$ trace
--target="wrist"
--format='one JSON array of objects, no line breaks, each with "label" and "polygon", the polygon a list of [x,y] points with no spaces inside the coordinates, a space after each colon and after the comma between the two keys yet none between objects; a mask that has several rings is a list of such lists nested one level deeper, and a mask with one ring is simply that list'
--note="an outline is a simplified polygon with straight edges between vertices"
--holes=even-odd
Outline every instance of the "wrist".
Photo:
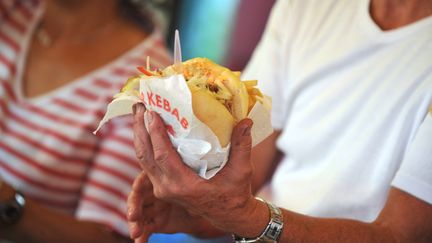
[{"label": "wrist", "polygon": [[5,183],[3,183],[0,189],[0,229],[4,229],[17,223],[21,217],[24,208],[25,202],[24,196],[13,188]]},{"label": "wrist", "polygon": [[242,235],[236,234],[234,231],[233,238],[236,243],[260,242],[277,243],[282,233],[284,223],[283,217],[282,210],[273,204],[265,201],[260,198],[256,198],[260,201],[266,204],[269,212],[270,218],[267,225],[257,237],[253,237]]},{"label": "wrist", "polygon": [[265,202],[258,200],[251,196],[251,198],[241,207],[231,212],[225,214],[223,225],[214,225],[217,227],[226,232],[234,233],[234,234],[252,238],[259,236],[268,224],[270,218],[270,214],[267,206]]}]

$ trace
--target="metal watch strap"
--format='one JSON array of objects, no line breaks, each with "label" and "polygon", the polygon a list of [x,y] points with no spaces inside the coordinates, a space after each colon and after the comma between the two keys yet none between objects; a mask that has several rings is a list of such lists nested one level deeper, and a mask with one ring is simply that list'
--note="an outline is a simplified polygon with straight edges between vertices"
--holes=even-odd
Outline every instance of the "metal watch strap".
[{"label": "metal watch strap", "polygon": [[270,214],[270,220],[268,224],[264,230],[261,235],[256,238],[252,239],[243,238],[233,234],[233,238],[236,243],[249,243],[256,242],[273,243],[277,243],[282,231],[283,227],[283,218],[282,211],[277,207],[271,203],[264,200],[258,197],[255,198],[267,204]]}]

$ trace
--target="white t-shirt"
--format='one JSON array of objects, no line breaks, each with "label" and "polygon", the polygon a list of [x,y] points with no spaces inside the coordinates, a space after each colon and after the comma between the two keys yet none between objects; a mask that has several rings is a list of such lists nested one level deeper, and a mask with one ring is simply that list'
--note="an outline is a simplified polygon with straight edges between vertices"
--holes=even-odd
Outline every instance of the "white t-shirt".
[{"label": "white t-shirt", "polygon": [[432,104],[432,16],[415,23],[390,31],[383,31],[374,23],[369,14],[369,0],[344,1],[336,0],[284,0],[276,3],[265,33],[244,74],[245,79],[258,79],[262,90],[273,98],[272,122],[275,128],[283,131],[276,144],[285,154],[270,183],[260,193],[281,207],[311,216],[352,218],[364,221],[373,221],[384,206],[390,187],[394,186],[432,204],[432,116],[428,111]]}]

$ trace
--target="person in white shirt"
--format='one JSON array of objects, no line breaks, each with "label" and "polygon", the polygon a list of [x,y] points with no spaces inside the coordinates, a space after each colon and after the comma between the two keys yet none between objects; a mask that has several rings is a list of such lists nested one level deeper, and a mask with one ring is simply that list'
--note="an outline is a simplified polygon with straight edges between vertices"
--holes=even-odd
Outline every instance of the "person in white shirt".
[{"label": "person in white shirt", "polygon": [[[159,116],[147,111],[148,133],[143,124],[145,107],[138,104],[135,108],[135,145],[138,156],[145,171],[136,180],[129,198],[129,225],[132,237],[143,241],[151,232],[186,232],[207,236],[223,233],[233,233],[238,242],[412,242],[432,242],[432,7],[432,1],[361,0],[351,1],[325,0],[289,0],[276,2],[265,33],[244,74],[245,79],[258,79],[262,90],[273,98],[272,122],[276,132],[251,151],[250,120],[241,121],[233,132],[230,161],[212,180],[203,180],[186,167],[171,146]],[[271,204],[253,198],[255,192]]]}]

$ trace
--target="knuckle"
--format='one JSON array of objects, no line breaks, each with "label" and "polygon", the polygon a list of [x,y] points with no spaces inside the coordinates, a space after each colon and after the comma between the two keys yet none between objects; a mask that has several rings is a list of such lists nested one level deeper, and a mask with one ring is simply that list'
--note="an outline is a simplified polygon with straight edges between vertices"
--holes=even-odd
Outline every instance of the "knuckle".
[{"label": "knuckle", "polygon": [[252,170],[249,168],[245,168],[239,171],[238,170],[239,176],[236,178],[238,179],[237,183],[241,183],[242,184],[247,183],[248,185],[251,181],[253,177],[253,170]]},{"label": "knuckle", "polygon": [[243,176],[247,178],[249,178],[253,176],[253,171],[252,167],[248,166],[250,167],[244,168],[244,170],[242,172]]},{"label": "knuckle", "polygon": [[168,186],[170,187],[165,186],[161,186],[159,187],[154,192],[154,196],[159,199],[166,200],[174,199],[179,197],[177,193],[178,193],[178,186]]},{"label": "knuckle", "polygon": [[175,185],[177,186],[172,186],[170,192],[171,190],[171,195],[177,197],[183,197],[188,195],[188,191],[186,187],[182,186],[181,186]]},{"label": "knuckle", "polygon": [[188,195],[188,191],[187,188],[179,185],[171,185],[173,184],[168,185],[164,184],[155,191],[155,197],[159,199],[170,200],[174,199],[178,199],[186,197]]},{"label": "knuckle", "polygon": [[168,160],[169,156],[169,151],[165,149],[157,148],[155,148],[154,151],[155,156],[154,154],[155,161],[160,163],[164,163]]},{"label": "knuckle", "polygon": [[145,155],[144,151],[140,149],[136,149],[136,157],[140,160],[144,160]]},{"label": "knuckle", "polygon": [[238,151],[249,151],[251,149],[252,143],[250,139],[246,140],[248,141],[236,141],[233,145],[233,149],[237,150]]},{"label": "knuckle", "polygon": [[147,162],[151,162],[153,158],[152,157],[150,153],[147,152],[149,151],[143,150],[136,150],[136,156],[139,162],[146,164]]},{"label": "knuckle", "polygon": [[162,199],[166,198],[166,194],[165,190],[164,190],[160,187],[156,187],[158,188],[154,188],[153,192],[154,196],[158,199]]}]

